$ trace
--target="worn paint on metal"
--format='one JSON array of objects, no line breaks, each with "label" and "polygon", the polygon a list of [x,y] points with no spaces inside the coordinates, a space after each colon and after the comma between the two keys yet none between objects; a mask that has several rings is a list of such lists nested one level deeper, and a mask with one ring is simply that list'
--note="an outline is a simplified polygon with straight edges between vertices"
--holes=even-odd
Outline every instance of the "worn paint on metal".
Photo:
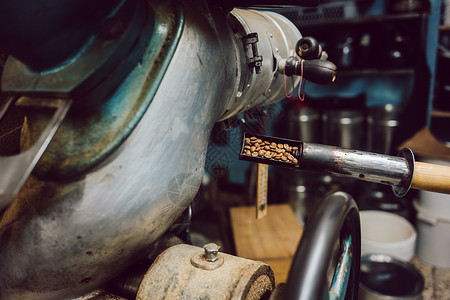
[{"label": "worn paint on metal", "polygon": [[[148,62],[139,62],[135,68],[142,68],[143,64],[151,67],[145,72],[137,72],[136,76],[140,76],[144,73],[146,77],[144,86],[136,86],[135,95],[120,97],[113,97],[104,102],[97,99],[89,99],[78,105],[74,105],[34,170],[34,174],[40,177],[63,179],[79,175],[97,165],[109,156],[119,145],[123,143],[138,123],[149,106],[174,53],[183,28],[184,18],[181,5],[173,1],[170,5],[166,4],[150,3],[155,20],[155,24],[150,42],[142,59]],[[28,111],[28,119],[31,125],[31,137],[39,135],[40,128],[44,126],[48,117],[46,113],[35,111]],[[132,78],[127,78],[126,83],[131,86],[136,82],[141,82]]]},{"label": "worn paint on metal", "polygon": [[329,292],[329,299],[331,300],[344,299],[346,292],[349,278],[351,270],[352,252],[352,238],[350,235],[343,241],[343,250],[339,259],[332,282]]}]

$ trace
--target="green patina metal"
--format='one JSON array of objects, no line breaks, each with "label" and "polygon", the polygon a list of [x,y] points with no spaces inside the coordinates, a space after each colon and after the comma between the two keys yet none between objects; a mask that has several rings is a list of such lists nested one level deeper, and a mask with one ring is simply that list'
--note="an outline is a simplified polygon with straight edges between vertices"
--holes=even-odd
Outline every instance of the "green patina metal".
[{"label": "green patina metal", "polygon": [[[153,16],[155,20],[152,34],[149,45],[144,54],[143,58],[109,99],[105,101],[79,101],[84,103],[73,106],[34,170],[35,175],[49,179],[66,179],[76,176],[80,176],[103,161],[126,140],[138,123],[149,106],[156,92],[178,44],[184,24],[183,10],[178,1],[161,1],[156,4],[154,0],[150,5]],[[35,139],[48,118],[48,112],[34,109],[27,112],[27,120],[31,141]]]}]

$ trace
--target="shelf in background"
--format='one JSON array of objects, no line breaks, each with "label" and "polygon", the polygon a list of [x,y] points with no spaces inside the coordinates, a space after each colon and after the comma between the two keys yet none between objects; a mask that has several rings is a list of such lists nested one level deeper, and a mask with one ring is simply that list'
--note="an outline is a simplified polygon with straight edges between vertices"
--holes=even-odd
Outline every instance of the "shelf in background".
[{"label": "shelf in background", "polygon": [[297,26],[301,26],[302,29],[330,27],[331,26],[347,26],[378,23],[381,22],[411,21],[416,20],[429,15],[429,13],[406,13],[404,14],[395,14],[377,15],[345,19],[322,22],[314,24],[302,24],[299,22],[294,22]]},{"label": "shelf in background", "polygon": [[450,111],[445,111],[433,110],[431,113],[432,118],[433,117],[444,118],[450,118]]},{"label": "shelf in background", "polygon": [[351,76],[411,76],[415,74],[415,70],[412,68],[387,69],[379,69],[365,68],[361,68],[363,69],[347,70],[340,70],[338,69],[337,73],[337,77],[342,76],[346,76],[344,77]]}]

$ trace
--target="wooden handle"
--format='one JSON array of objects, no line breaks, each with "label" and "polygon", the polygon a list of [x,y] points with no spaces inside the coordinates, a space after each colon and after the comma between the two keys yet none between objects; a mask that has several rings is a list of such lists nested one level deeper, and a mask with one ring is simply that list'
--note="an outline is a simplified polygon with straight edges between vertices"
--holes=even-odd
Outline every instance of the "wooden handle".
[{"label": "wooden handle", "polygon": [[441,165],[420,162],[416,162],[414,168],[414,175],[412,185],[411,187],[415,189],[424,190],[435,192],[450,194],[450,167]]}]

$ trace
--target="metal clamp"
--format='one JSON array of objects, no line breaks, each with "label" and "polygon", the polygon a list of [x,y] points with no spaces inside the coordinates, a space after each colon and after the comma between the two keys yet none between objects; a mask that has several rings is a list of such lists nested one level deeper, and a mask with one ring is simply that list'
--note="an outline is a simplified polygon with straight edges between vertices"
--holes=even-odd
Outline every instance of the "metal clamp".
[{"label": "metal clamp", "polygon": [[255,32],[256,33],[251,33],[242,38],[245,47],[247,48],[251,45],[252,56],[247,57],[248,60],[248,64],[249,68],[253,69],[254,68],[257,74],[261,74],[261,69],[263,58],[262,56],[258,55],[257,42],[259,41],[258,36],[259,35]]}]

